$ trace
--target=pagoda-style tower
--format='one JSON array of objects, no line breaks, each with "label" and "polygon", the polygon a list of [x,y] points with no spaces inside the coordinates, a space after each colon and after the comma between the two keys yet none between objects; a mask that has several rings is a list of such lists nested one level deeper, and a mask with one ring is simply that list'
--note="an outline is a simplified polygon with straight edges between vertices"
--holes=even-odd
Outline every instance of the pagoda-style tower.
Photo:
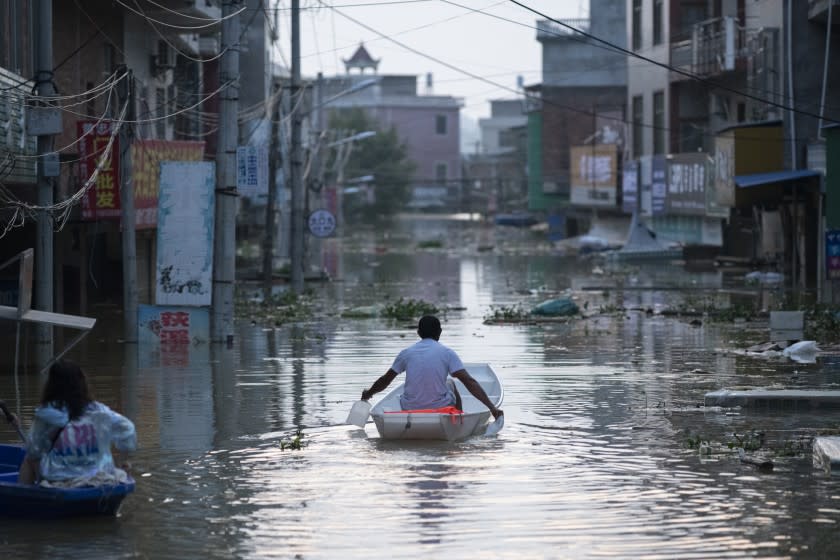
[{"label": "pagoda-style tower", "polygon": [[347,73],[349,74],[352,69],[359,69],[360,73],[364,74],[366,69],[370,68],[374,74],[376,73],[380,59],[373,59],[362,42],[359,47],[349,59],[343,59]]}]

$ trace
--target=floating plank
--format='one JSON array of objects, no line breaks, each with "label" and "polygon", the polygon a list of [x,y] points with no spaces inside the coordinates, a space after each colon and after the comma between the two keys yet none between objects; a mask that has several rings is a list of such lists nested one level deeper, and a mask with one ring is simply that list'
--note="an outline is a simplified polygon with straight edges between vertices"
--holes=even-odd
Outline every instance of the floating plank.
[{"label": "floating plank", "polygon": [[740,391],[728,390],[722,390],[706,393],[704,401],[705,406],[735,407],[744,407],[758,410],[775,411],[788,411],[792,412],[825,409],[840,409],[840,391],[822,390],[773,390],[757,389]]}]

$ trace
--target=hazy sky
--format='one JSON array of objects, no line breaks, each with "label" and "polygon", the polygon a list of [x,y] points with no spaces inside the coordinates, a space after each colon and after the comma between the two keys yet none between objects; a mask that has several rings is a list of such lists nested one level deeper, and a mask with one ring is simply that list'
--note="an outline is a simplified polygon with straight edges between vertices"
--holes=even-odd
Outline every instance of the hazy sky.
[{"label": "hazy sky", "polygon": [[[302,55],[302,74],[313,77],[320,70],[326,75],[344,73],[343,59],[349,58],[362,41],[374,58],[380,59],[379,74],[415,74],[421,77],[418,81],[419,92],[425,93],[425,74],[433,73],[434,92],[463,98],[463,113],[470,118],[489,116],[489,99],[516,97],[515,91],[518,75],[522,75],[526,85],[540,82],[541,51],[534,27],[538,16],[506,0],[402,0],[400,4],[390,0],[326,0],[333,8],[304,9],[301,13]],[[526,0],[522,2],[552,17],[562,18],[587,17],[588,0]],[[282,57],[288,62],[290,51],[290,0],[280,0],[278,14]],[[324,6],[318,0],[302,0],[301,7]],[[447,64],[493,82],[482,81],[441,63]],[[419,52],[412,52],[380,35],[390,37]],[[512,21],[503,21],[471,10],[480,10]],[[418,53],[431,56],[442,62],[433,61]]]}]

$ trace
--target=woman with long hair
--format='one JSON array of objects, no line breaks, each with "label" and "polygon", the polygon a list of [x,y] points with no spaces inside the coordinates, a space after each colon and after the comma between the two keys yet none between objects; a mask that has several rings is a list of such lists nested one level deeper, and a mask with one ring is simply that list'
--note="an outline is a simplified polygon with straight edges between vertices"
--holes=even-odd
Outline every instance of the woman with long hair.
[{"label": "woman with long hair", "polygon": [[26,448],[27,452],[19,474],[19,483],[67,486],[90,486],[124,481],[127,477],[126,471],[115,466],[111,450],[112,445],[119,451],[127,452],[136,449],[136,432],[133,422],[92,398],[85,374],[77,364],[69,361],[58,361],[51,366],[39,405],[36,409]]}]

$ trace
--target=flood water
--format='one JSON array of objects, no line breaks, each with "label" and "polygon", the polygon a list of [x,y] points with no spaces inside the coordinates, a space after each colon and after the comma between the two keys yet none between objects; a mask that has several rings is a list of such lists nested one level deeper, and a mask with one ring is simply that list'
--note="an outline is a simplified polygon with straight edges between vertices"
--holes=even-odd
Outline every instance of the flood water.
[{"label": "flood water", "polygon": [[[473,558],[836,558],[840,553],[840,480],[813,466],[809,441],[819,430],[838,428],[837,415],[764,414],[702,407],[706,391],[739,387],[835,388],[840,380],[840,360],[822,356],[815,365],[743,356],[725,350],[765,341],[767,325],[691,323],[657,313],[678,298],[730,297],[719,290],[738,284],[720,271],[692,272],[679,265],[634,266],[593,274],[594,262],[560,258],[540,250],[524,233],[456,220],[405,219],[391,236],[357,233],[342,246],[328,245],[327,264],[336,280],[315,285],[315,320],[270,328],[242,320],[233,347],[196,345],[185,358],[119,344],[104,320],[73,356],[87,369],[97,397],[136,421],[140,445],[132,460],[138,490],[127,498],[117,518],[48,522],[5,520],[0,525],[0,548],[8,558]],[[381,442],[372,422],[363,430],[343,424],[353,400],[389,367],[397,351],[417,340],[413,324],[383,319],[341,319],[341,307],[371,304],[402,296],[458,308],[444,313],[442,342],[457,350],[464,362],[488,362],[499,374],[505,387],[505,427],[498,436],[453,443]],[[568,291],[589,308],[623,306],[630,310],[562,324],[484,325],[492,305],[532,304]],[[776,469],[768,474],[742,462],[727,444],[763,431]],[[12,375],[0,376],[0,392],[10,405],[18,391],[21,411],[27,420],[37,400],[41,377],[25,374],[16,390]],[[300,450],[280,450],[300,427],[306,446]],[[446,249],[417,250],[417,240],[442,239]],[[712,441],[712,454],[701,452],[689,441]],[[0,440],[12,443],[15,434],[3,425]]]}]

